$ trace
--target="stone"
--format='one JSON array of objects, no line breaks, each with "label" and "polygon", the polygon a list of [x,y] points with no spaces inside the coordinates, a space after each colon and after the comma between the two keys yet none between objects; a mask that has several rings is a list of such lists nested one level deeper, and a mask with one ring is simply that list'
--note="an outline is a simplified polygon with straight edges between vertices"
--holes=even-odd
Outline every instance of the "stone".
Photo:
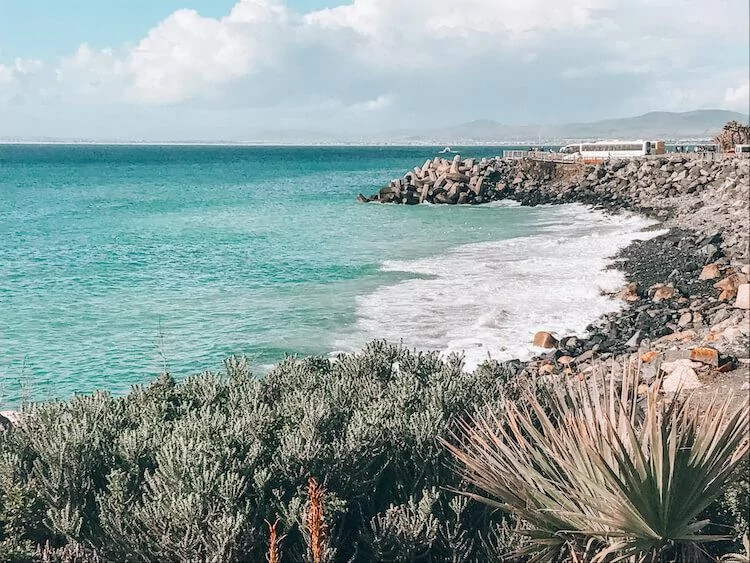
[{"label": "stone", "polygon": [[707,265],[703,268],[699,277],[700,280],[712,280],[718,278],[721,274],[718,265],[714,263]]},{"label": "stone", "polygon": [[460,155],[456,155],[453,160],[450,167],[450,173],[454,174],[459,172],[459,167],[461,163],[461,159]]},{"label": "stone", "polygon": [[711,324],[716,325],[726,320],[730,317],[730,313],[724,306],[711,316]]},{"label": "stone", "polygon": [[652,300],[656,303],[673,298],[675,295],[675,289],[670,286],[663,286],[658,288],[655,292]]},{"label": "stone", "polygon": [[357,201],[360,203],[366,203],[370,201],[370,198],[367,197],[360,193],[359,193],[357,197]]},{"label": "stone", "polygon": [[686,312],[681,315],[678,321],[678,326],[682,328],[685,328],[692,323],[693,317],[692,313],[688,312]]},{"label": "stone", "polygon": [[697,336],[696,331],[692,330],[687,330],[682,332],[678,332],[671,334],[666,335],[656,340],[654,344],[669,343],[667,342],[681,341],[694,340]]},{"label": "stone", "polygon": [[680,390],[686,390],[695,389],[701,387],[702,385],[698,378],[694,368],[700,365],[694,363],[689,360],[680,360],[671,364],[662,364],[662,369],[669,374],[663,379],[662,388],[666,393],[674,393]]},{"label": "stone", "polygon": [[419,202],[421,204],[425,202],[428,196],[430,187],[429,184],[425,184],[422,188],[421,190]]},{"label": "stone", "polygon": [[701,255],[705,256],[707,261],[712,261],[721,254],[718,247],[712,244],[707,244],[698,251]]},{"label": "stone", "polygon": [[736,294],[736,298],[734,303],[734,307],[745,310],[750,310],[750,283],[745,283],[738,286]]},{"label": "stone", "polygon": [[665,351],[664,358],[665,362],[669,363],[681,360],[690,360],[690,351],[686,349],[674,349]]},{"label": "stone", "polygon": [[739,286],[746,281],[743,274],[732,274],[714,284],[714,287],[721,290],[719,298],[720,301],[727,302],[732,300],[736,297]]},{"label": "stone", "polygon": [[641,361],[648,364],[652,362],[659,356],[658,352],[654,351],[648,351],[641,355]]},{"label": "stone", "polygon": [[593,350],[587,350],[587,351],[579,355],[575,360],[577,364],[581,364],[593,359],[594,355],[595,354]]},{"label": "stone", "polygon": [[631,336],[631,338],[627,341],[626,346],[631,347],[637,347],[640,343],[642,338],[640,329]]},{"label": "stone", "polygon": [[552,349],[556,348],[558,344],[558,340],[548,332],[540,331],[535,334],[533,341],[533,345],[537,347],[548,349]]},{"label": "stone", "polygon": [[574,361],[572,357],[567,355],[561,357],[557,360],[561,365],[565,365],[566,366],[570,364]]},{"label": "stone", "polygon": [[552,364],[544,364],[539,368],[538,373],[544,375],[546,375],[554,373],[555,369],[554,365]]},{"label": "stone", "polygon": [[697,347],[691,349],[689,359],[700,363],[717,367],[720,365],[720,357],[717,349],[710,347]]},{"label": "stone", "polygon": [[629,283],[626,287],[617,294],[617,297],[625,301],[630,302],[634,302],[640,299],[637,292],[637,283]]},{"label": "stone", "polygon": [[456,173],[450,172],[446,174],[447,179],[451,180],[455,182],[468,182],[470,181],[470,177],[462,173]]}]

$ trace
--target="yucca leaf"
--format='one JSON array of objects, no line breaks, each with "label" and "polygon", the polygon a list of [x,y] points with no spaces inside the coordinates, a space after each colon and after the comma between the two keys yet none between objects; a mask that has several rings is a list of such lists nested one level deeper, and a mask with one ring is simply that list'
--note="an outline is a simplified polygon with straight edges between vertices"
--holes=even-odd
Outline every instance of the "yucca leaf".
[{"label": "yucca leaf", "polygon": [[600,384],[597,379],[577,384],[562,382],[536,395],[527,391],[520,397],[525,406],[510,405],[490,413],[476,411],[446,445],[455,457],[465,478],[487,494],[487,498],[471,493],[471,497],[503,508],[527,520],[533,528],[527,532],[536,561],[548,560],[552,541],[558,555],[567,542],[582,554],[598,541],[605,546],[594,561],[618,561],[651,557],[664,547],[717,541],[725,537],[699,533],[709,523],[696,518],[720,494],[723,484],[748,450],[748,410],[731,411],[729,397],[719,404],[716,397],[703,412],[678,393],[669,403],[658,395],[659,380],[648,389],[643,406],[638,395],[638,374],[626,369],[621,381],[609,373]]}]

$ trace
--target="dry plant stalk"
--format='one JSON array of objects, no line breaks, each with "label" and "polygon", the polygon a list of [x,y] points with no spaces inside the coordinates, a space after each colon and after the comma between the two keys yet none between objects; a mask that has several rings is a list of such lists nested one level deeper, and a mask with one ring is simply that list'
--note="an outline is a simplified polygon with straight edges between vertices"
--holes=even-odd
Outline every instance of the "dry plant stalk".
[{"label": "dry plant stalk", "polygon": [[277,526],[280,521],[277,519],[272,525],[269,521],[265,521],[269,528],[269,542],[268,553],[266,557],[268,563],[280,563],[281,561],[280,545],[285,536],[278,536]]},{"label": "dry plant stalk", "polygon": [[325,489],[313,476],[309,480],[307,489],[309,505],[306,516],[306,525],[309,537],[313,563],[322,563],[325,552],[325,548],[327,529],[324,519],[323,501],[325,493]]}]

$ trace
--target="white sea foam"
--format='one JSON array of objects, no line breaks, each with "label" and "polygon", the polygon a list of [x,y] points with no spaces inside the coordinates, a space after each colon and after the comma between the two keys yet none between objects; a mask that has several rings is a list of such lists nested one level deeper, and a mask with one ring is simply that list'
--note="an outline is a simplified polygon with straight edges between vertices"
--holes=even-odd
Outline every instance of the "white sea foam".
[{"label": "white sea foam", "polygon": [[612,216],[577,205],[555,207],[534,236],[464,245],[437,257],[407,261],[387,261],[382,270],[415,273],[422,277],[382,287],[359,299],[355,332],[336,346],[350,349],[372,338],[384,338],[423,350],[439,350],[445,353],[461,352],[465,354],[467,369],[471,369],[490,356],[498,360],[525,359],[538,352],[531,344],[535,331],[544,330],[561,335],[584,335],[586,326],[601,315],[618,309],[622,304],[603,293],[616,291],[625,281],[622,272],[606,268],[615,253],[635,239],[649,239],[662,231],[642,231],[652,223],[637,216]]}]

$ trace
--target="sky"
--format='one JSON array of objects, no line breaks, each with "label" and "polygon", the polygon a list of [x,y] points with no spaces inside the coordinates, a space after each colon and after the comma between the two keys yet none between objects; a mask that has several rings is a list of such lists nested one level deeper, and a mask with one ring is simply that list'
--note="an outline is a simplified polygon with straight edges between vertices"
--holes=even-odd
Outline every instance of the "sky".
[{"label": "sky", "polygon": [[655,110],[682,111],[704,108],[750,111],[750,2],[741,0],[375,0],[0,0],[0,138],[56,138],[100,140],[252,140],[276,130],[319,132],[321,137],[332,134],[363,135],[393,129],[431,129],[482,118],[509,124],[560,123],[636,115]]}]

